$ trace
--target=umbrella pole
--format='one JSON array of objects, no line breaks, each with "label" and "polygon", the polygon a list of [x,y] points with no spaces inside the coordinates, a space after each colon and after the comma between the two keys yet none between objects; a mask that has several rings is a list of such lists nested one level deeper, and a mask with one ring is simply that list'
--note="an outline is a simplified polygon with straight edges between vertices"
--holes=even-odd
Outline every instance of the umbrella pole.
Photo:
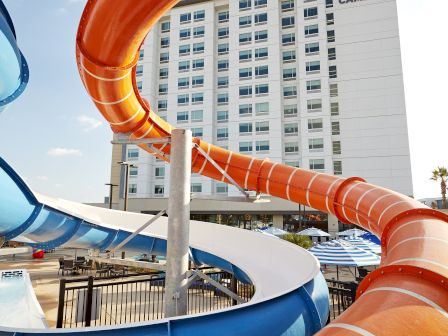
[{"label": "umbrella pole", "polygon": [[337,279],[339,282],[339,270],[338,265],[336,265],[337,275]]}]

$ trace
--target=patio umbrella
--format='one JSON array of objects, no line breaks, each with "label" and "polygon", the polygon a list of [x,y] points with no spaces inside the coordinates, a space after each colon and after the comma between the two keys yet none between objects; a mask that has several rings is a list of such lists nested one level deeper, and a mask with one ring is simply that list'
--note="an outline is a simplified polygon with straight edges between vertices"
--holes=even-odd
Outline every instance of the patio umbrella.
[{"label": "patio umbrella", "polygon": [[261,233],[265,235],[272,236],[270,237],[280,238],[276,236],[275,235],[265,231],[265,230],[258,229],[254,229],[253,231]]},{"label": "patio umbrella", "polygon": [[362,235],[368,232],[355,228],[353,229],[351,229],[343,231],[338,233],[338,237],[339,236],[357,237]]},{"label": "patio umbrella", "polygon": [[278,237],[281,236],[288,234],[288,232],[278,228],[274,227],[270,227],[261,231],[268,233],[272,235],[274,235]]},{"label": "patio umbrella", "polygon": [[308,236],[313,237],[330,237],[330,233],[329,235],[328,233],[316,228],[308,228],[297,233],[300,235]]},{"label": "patio umbrella", "polygon": [[362,237],[359,237],[355,238],[350,238],[346,240],[346,241],[355,246],[364,250],[377,254],[381,254],[381,246],[369,240],[361,238]]},{"label": "patio umbrella", "polygon": [[370,241],[379,245],[381,245],[381,242],[379,238],[375,235],[369,232],[368,232],[363,235],[359,237]]},{"label": "patio umbrella", "polygon": [[337,277],[339,280],[338,266],[352,266],[356,267],[363,266],[379,265],[380,261],[380,257],[373,253],[359,248],[343,240],[334,240],[314,246],[308,250],[317,258],[321,264],[328,265],[335,265],[337,270]]}]

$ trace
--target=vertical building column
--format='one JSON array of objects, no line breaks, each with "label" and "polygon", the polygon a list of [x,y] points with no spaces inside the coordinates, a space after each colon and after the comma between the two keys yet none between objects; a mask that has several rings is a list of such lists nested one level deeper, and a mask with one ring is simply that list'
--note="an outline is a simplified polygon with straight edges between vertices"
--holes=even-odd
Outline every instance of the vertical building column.
[{"label": "vertical building column", "polygon": [[167,253],[165,300],[165,318],[187,314],[188,307],[187,302],[187,278],[189,253],[189,232],[190,198],[191,162],[192,134],[190,130],[178,129],[172,130],[171,143],[171,154],[170,195],[168,205],[168,217]]},{"label": "vertical building column", "polygon": [[329,214],[328,217],[328,233],[333,237],[335,237],[337,232],[339,232],[338,221],[337,217],[333,215]]},{"label": "vertical building column", "polygon": [[283,230],[283,215],[273,215],[273,226],[275,227]]}]

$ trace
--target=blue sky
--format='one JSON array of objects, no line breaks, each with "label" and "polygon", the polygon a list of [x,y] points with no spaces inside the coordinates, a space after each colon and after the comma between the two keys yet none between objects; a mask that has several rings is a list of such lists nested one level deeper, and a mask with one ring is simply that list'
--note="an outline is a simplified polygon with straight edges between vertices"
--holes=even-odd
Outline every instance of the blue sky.
[{"label": "blue sky", "polygon": [[[29,86],[23,95],[0,116],[0,155],[10,163],[27,181],[34,190],[51,195],[83,202],[100,202],[109,190],[103,185],[110,180],[111,131],[87,96],[78,75],[75,59],[75,38],[79,19],[86,0],[4,0],[15,24],[20,46],[28,61],[31,73]],[[414,193],[417,198],[439,196],[439,186],[429,180],[432,169],[438,165],[448,165],[448,153],[445,149],[448,114],[445,98],[447,94],[448,63],[446,59],[448,48],[443,42],[446,34],[445,15],[448,11],[448,1],[438,0],[398,0],[401,39],[414,187]]]}]

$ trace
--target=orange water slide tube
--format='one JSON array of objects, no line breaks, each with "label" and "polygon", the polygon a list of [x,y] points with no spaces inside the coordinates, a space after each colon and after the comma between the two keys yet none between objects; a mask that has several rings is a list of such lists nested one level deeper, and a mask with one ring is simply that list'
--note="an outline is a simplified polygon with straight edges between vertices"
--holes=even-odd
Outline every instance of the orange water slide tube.
[{"label": "orange water slide tube", "polygon": [[[369,275],[360,285],[356,301],[353,306],[319,333],[322,335],[448,335],[448,217],[442,213],[423,207],[421,203],[395,192],[368,184],[360,178],[342,178],[291,167],[270,161],[247,156],[223,149],[198,139],[192,140],[211,156],[241,187],[300,203],[337,216],[343,222],[356,224],[382,237],[383,254],[381,267]],[[77,59],[80,75],[88,93],[115,133],[127,134],[130,139],[146,139],[169,136],[173,128],[155,114],[148,103],[141,98],[136,87],[135,68],[142,42],[153,25],[176,4],[179,0],[88,0],[80,22],[77,38]],[[229,182],[197,149],[193,148],[192,171],[217,180]],[[160,157],[169,160],[170,145],[156,145]],[[155,154],[148,145],[140,145],[143,149]]]}]

